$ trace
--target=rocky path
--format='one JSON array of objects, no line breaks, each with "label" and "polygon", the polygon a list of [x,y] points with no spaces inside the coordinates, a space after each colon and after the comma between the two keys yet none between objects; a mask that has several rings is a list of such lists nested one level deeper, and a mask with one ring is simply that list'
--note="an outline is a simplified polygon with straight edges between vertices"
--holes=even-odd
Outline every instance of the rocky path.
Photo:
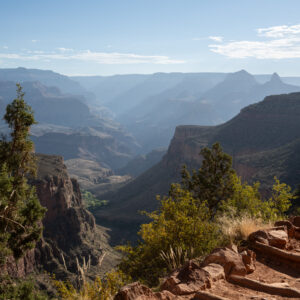
[{"label": "rocky path", "polygon": [[249,236],[247,248],[233,246],[216,249],[200,263],[191,260],[182,268],[173,272],[163,283],[159,292],[154,293],[148,288],[137,282],[123,287],[114,299],[119,300],[147,300],[151,299],[168,300],[194,299],[215,300],[234,299],[238,300],[251,299],[255,300],[290,299],[300,299],[300,217],[296,217],[289,221],[283,221],[275,223],[275,227],[265,230],[261,230],[253,233]]}]

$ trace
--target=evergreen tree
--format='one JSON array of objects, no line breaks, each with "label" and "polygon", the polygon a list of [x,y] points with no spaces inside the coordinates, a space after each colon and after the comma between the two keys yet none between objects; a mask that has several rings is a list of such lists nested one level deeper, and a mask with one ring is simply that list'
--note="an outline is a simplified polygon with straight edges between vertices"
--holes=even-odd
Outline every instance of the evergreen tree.
[{"label": "evergreen tree", "polygon": [[231,156],[223,152],[219,143],[213,144],[211,149],[207,147],[203,148],[200,152],[203,158],[202,165],[198,171],[194,170],[192,172],[192,176],[184,165],[181,175],[182,177],[182,188],[191,192],[193,197],[201,203],[207,202],[209,208],[213,216],[214,215],[222,201],[231,198],[234,192],[234,175],[236,174],[232,167],[232,160]]},{"label": "evergreen tree", "polygon": [[12,103],[7,106],[4,118],[11,130],[11,138],[8,140],[4,138],[0,141],[0,258],[2,262],[8,255],[12,255],[17,259],[21,257],[28,249],[34,248],[35,244],[40,238],[42,230],[41,221],[46,210],[40,204],[34,188],[29,185],[26,177],[35,175],[36,171],[33,144],[29,137],[30,127],[35,123],[33,112],[31,108],[24,100],[24,94],[21,86],[17,83],[17,96]]}]

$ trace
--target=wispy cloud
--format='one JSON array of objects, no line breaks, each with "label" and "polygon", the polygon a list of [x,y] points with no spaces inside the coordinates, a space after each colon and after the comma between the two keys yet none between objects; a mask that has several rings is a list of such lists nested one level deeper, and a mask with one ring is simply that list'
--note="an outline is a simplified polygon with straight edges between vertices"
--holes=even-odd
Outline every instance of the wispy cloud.
[{"label": "wispy cloud", "polygon": [[253,41],[248,40],[224,42],[224,43],[209,45],[211,51],[232,58],[248,58],[253,57],[259,59],[277,59],[300,58],[300,24],[291,26],[283,25],[257,29],[258,39]]},{"label": "wispy cloud", "polygon": [[34,39],[31,40],[32,43],[35,43],[39,40]]},{"label": "wispy cloud", "polygon": [[259,35],[271,38],[283,38],[283,37],[299,35],[300,33],[300,24],[296,24],[298,25],[289,26],[285,25],[280,26],[276,26],[265,28],[261,28],[257,30]]},{"label": "wispy cloud", "polygon": [[219,36],[209,36],[209,39],[217,42],[222,42],[223,41],[223,37]]},{"label": "wispy cloud", "polygon": [[67,52],[73,52],[74,50],[75,49],[61,47],[56,49],[59,50],[59,51],[64,53]]},{"label": "wispy cloud", "polygon": [[180,64],[186,61],[182,60],[173,59],[167,56],[153,55],[142,55],[130,53],[106,52],[94,52],[89,50],[79,51],[75,51],[72,49],[63,48],[59,48],[57,52],[53,52],[49,53],[43,52],[19,53],[17,54],[13,53],[0,53],[0,58],[4,59],[27,60],[25,61],[32,60],[75,60],[88,62],[92,62],[102,64]]}]

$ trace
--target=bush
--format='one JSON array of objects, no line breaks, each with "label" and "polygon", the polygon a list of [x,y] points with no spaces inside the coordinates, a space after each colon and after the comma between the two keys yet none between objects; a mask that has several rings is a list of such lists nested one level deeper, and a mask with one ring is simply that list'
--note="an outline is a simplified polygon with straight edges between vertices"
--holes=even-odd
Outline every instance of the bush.
[{"label": "bush", "polygon": [[[181,189],[179,185],[173,184],[170,191],[171,196],[162,198],[158,197],[160,204],[159,210],[151,213],[146,213],[147,216],[152,219],[152,222],[142,225],[139,234],[143,240],[137,247],[125,246],[117,248],[127,255],[118,267],[129,275],[134,279],[153,286],[158,284],[159,277],[164,276],[169,269],[170,261],[167,257],[173,256],[173,260],[177,261],[176,266],[180,260],[183,264],[185,260],[204,255],[220,244],[220,233],[216,225],[210,221],[210,212],[205,203],[200,203],[192,197],[190,192]],[[167,255],[173,251],[173,255]]]},{"label": "bush", "polygon": [[34,284],[32,280],[14,280],[10,278],[1,278],[0,289],[0,299],[2,300],[6,300],[10,299],[15,300],[45,300],[49,298],[42,292],[37,289]]},{"label": "bush", "polygon": [[56,287],[60,297],[64,300],[106,300],[113,299],[114,296],[122,286],[129,282],[129,277],[120,271],[112,271],[107,273],[104,279],[98,277],[92,282],[84,282],[82,286],[79,291],[69,282],[55,281],[54,279],[54,284]]}]

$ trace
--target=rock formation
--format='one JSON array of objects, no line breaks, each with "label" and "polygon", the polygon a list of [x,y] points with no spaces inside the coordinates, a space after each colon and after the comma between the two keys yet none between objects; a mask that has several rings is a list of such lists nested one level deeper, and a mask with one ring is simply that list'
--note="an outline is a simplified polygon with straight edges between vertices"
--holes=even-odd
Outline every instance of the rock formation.
[{"label": "rock formation", "polygon": [[230,299],[234,300],[251,299],[277,299],[300,298],[300,284],[298,279],[300,275],[299,269],[300,263],[300,237],[294,233],[300,230],[298,226],[300,218],[296,217],[288,221],[275,222],[275,227],[254,232],[248,237],[248,247],[238,247],[234,245],[228,247],[215,249],[207,256],[203,259],[201,263],[196,260],[190,261],[180,269],[175,271],[162,282],[159,292],[154,292],[149,288],[137,282],[133,283],[122,288],[116,296],[115,300],[146,300],[155,299],[166,300],[201,299],[226,300]]},{"label": "rock formation", "polygon": [[94,217],[83,206],[79,186],[76,180],[70,178],[64,165],[62,157],[57,156],[41,155],[37,155],[38,165],[38,177],[29,181],[36,187],[37,194],[42,205],[48,209],[43,220],[43,237],[38,243],[35,249],[28,252],[25,257],[16,262],[11,258],[2,271],[16,277],[20,277],[38,270],[46,270],[47,272],[56,274],[57,278],[73,280],[80,274],[80,269],[84,269],[87,276],[100,275],[112,268],[114,264],[118,259],[118,254],[116,254],[108,244],[108,236],[105,229],[96,225]]}]

